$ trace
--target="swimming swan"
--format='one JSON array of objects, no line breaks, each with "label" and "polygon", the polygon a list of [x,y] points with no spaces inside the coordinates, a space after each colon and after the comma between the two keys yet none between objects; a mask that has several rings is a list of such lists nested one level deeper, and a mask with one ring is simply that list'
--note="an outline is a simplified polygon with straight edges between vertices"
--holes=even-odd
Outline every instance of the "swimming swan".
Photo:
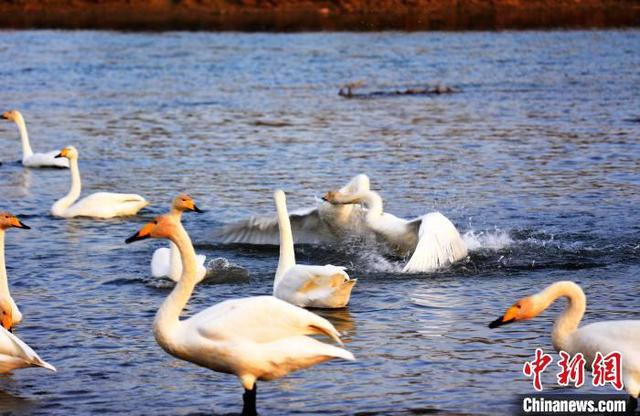
[{"label": "swimming swan", "polygon": [[328,321],[312,313],[271,296],[257,296],[223,301],[184,320],[180,320],[180,314],[190,298],[196,283],[197,264],[195,252],[188,235],[177,218],[164,214],[143,227],[135,234],[126,240],[126,244],[146,238],[167,238],[174,242],[180,251],[183,267],[182,277],[159,309],[154,320],[154,335],[159,345],[168,353],[176,357],[218,372],[236,375],[245,389],[243,415],[256,415],[256,381],[277,379],[291,372],[312,366],[333,358],[355,359],[347,350],[323,343],[305,335],[316,334],[326,335],[341,344],[338,332]]},{"label": "swimming swan", "polygon": [[331,265],[320,266],[302,265],[296,265],[293,238],[286,203],[286,198],[283,190],[275,190],[274,195],[279,223],[280,243],[280,252],[279,261],[274,280],[273,295],[278,298],[301,307],[332,308],[342,308],[348,304],[353,287],[357,280],[350,279],[344,268]]},{"label": "swimming swan", "polygon": [[[151,267],[152,276],[157,278],[164,277],[168,277],[176,283],[182,274],[182,264],[179,251],[173,242],[169,241],[170,248],[157,248],[152,256]],[[173,201],[170,213],[167,215],[172,215],[180,222],[183,211],[193,211],[199,213],[204,212],[196,206],[192,197],[186,194],[179,194]],[[196,283],[199,283],[205,276],[207,271],[204,262],[207,256],[201,255],[197,255],[198,269]]]},{"label": "swimming swan", "polygon": [[384,212],[382,199],[378,193],[374,191],[367,190],[358,194],[346,194],[340,191],[330,191],[322,199],[335,205],[346,204],[362,203],[367,207],[366,218],[367,225],[399,256],[412,256],[402,270],[406,273],[429,272],[448,265],[466,257],[468,253],[467,247],[455,226],[445,216],[438,212],[433,212],[411,220],[406,220]]},{"label": "swimming swan", "polygon": [[67,159],[55,159],[57,151],[53,151],[45,153],[34,153],[31,148],[25,122],[23,117],[19,111],[15,110],[3,112],[1,118],[3,119],[13,121],[17,124],[21,138],[23,155],[22,160],[23,166],[30,167],[50,167],[69,168],[69,163]]},{"label": "swimming swan", "polygon": [[81,192],[81,182],[78,164],[78,152],[75,147],[70,146],[63,149],[55,158],[69,158],[71,171],[71,187],[68,194],[54,203],[51,210],[52,214],[58,217],[71,218],[80,216],[106,219],[115,217],[135,215],[141,209],[149,204],[142,196],[135,194],[130,194],[99,192],[87,196],[76,202]]},{"label": "swimming swan", "polygon": [[586,309],[586,297],[580,286],[570,281],[561,281],[552,284],[537,294],[519,300],[507,310],[504,315],[489,324],[490,329],[517,321],[534,318],[539,315],[545,310],[557,299],[561,297],[567,298],[568,302],[567,306],[554,323],[551,335],[552,344],[557,351],[565,351],[572,356],[578,353],[582,353],[586,360],[586,364],[589,369],[598,351],[604,356],[613,351],[621,352],[622,358],[622,377],[625,389],[635,400],[635,407],[640,393],[640,320],[603,321],[578,327]]},{"label": "swimming swan", "polygon": [[[289,216],[296,244],[313,244],[334,243],[343,239],[357,234],[362,231],[361,227],[364,223],[364,214],[360,205],[333,205],[318,199],[316,206],[291,211]],[[278,220],[277,216],[253,216],[249,219],[226,225],[213,236],[224,244],[234,243],[262,245],[279,245],[279,239]],[[339,191],[346,193],[353,194],[369,190],[370,182],[367,175],[361,174],[356,176]]]},{"label": "swimming swan", "polygon": [[6,269],[5,262],[5,252],[4,248],[5,236],[5,231],[10,228],[15,228],[30,229],[30,228],[13,215],[7,212],[0,212],[0,297],[4,298],[9,305],[12,319],[9,326],[13,326],[21,322],[22,318],[22,314],[10,294]]},{"label": "swimming swan", "polygon": [[12,327],[11,324],[13,318],[11,317],[12,305],[10,301],[4,297],[0,297],[0,312],[2,316],[0,330],[0,373],[7,373],[15,369],[31,367],[43,367],[55,372],[57,370],[52,365],[44,361],[25,343],[16,336],[10,332]]}]

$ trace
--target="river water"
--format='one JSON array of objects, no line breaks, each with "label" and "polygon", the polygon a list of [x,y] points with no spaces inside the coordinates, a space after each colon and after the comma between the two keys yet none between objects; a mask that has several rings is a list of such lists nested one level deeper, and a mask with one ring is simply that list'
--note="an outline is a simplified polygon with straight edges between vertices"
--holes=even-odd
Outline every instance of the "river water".
[{"label": "river water", "polygon": [[[436,274],[401,275],[401,262],[370,251],[355,253],[342,247],[296,247],[299,262],[344,264],[358,281],[348,309],[322,313],[340,329],[357,362],[333,361],[259,386],[258,405],[262,415],[305,414],[508,414],[516,395],[534,391],[520,370],[538,346],[551,353],[550,328],[564,301],[560,301],[535,320],[490,331],[486,326],[514,301],[560,279],[577,281],[589,298],[585,323],[605,319],[640,319],[640,139],[640,31],[461,33],[340,33],[282,34],[144,33],[38,31],[0,32],[0,102],[3,110],[17,108],[25,115],[34,150],[49,151],[71,144],[78,146],[85,194],[96,191],[137,192],[154,203],[137,217],[102,221],[52,218],[49,206],[69,189],[68,171],[22,168],[17,126],[4,120],[0,125],[0,207],[19,215],[32,229],[7,232],[6,253],[12,294],[25,316],[16,333],[59,370],[28,369],[0,377],[0,411],[21,414],[232,414],[240,411],[242,388],[233,376],[214,373],[168,356],[156,344],[151,329],[154,313],[173,285],[150,277],[149,262],[153,250],[167,243],[152,240],[128,246],[123,241],[147,220],[165,211],[176,192],[189,191],[206,214],[185,214],[185,224],[199,251],[210,259],[222,257],[246,269],[250,278],[205,283],[196,289],[187,314],[228,298],[270,293],[278,248],[220,244],[210,237],[224,223],[275,211],[271,193],[277,186],[288,192],[289,209],[314,205],[314,198],[347,182],[354,174],[367,173],[386,201],[386,211],[408,218],[439,209],[454,222],[474,247],[468,260]],[[453,94],[346,99],[336,95],[340,87],[349,82],[363,82],[362,91],[391,91],[424,86],[445,85],[459,91]],[[546,389],[556,390],[553,370],[543,377]],[[611,388],[582,387],[579,391],[612,392]]]}]

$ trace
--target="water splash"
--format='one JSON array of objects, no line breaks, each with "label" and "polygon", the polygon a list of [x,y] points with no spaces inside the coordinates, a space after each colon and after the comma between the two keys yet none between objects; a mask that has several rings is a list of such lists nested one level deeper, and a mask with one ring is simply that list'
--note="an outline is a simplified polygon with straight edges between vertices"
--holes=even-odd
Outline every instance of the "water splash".
[{"label": "water splash", "polygon": [[499,251],[512,245],[514,241],[507,231],[497,229],[493,231],[480,231],[472,230],[468,231],[463,235],[463,239],[468,248],[469,251],[475,251],[483,249]]}]

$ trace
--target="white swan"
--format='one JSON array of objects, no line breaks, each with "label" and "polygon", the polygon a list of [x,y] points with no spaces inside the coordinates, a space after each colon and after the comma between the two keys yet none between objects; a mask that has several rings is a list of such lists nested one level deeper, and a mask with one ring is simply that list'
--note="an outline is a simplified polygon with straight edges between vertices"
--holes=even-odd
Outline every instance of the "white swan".
[{"label": "white swan", "polygon": [[313,334],[323,334],[341,344],[337,330],[326,320],[312,313],[271,296],[258,296],[224,301],[200,312],[185,320],[178,319],[194,289],[197,270],[196,255],[188,235],[176,217],[165,215],[157,218],[128,239],[127,243],[150,237],[167,238],[175,243],[180,252],[184,269],[180,279],[157,313],[154,323],[154,335],[159,345],[167,352],[176,357],[215,371],[236,375],[245,389],[243,415],[255,415],[256,380],[275,380],[293,371],[309,367],[333,358],[355,359],[347,350],[323,343],[306,335]]},{"label": "white swan", "polygon": [[57,370],[52,365],[44,361],[25,343],[16,336],[10,332],[12,319],[11,313],[12,307],[11,303],[7,298],[0,297],[0,312],[2,316],[0,330],[0,373],[7,373],[15,369],[31,367],[43,367],[55,372]]},{"label": "white swan", "polygon": [[445,216],[438,212],[433,212],[412,220],[406,220],[384,212],[382,199],[378,193],[368,190],[357,194],[347,194],[340,191],[330,191],[322,199],[335,205],[346,204],[362,203],[367,207],[366,218],[367,225],[399,256],[412,256],[402,270],[407,273],[428,272],[438,269],[465,258],[468,253],[467,247],[455,226]]},{"label": "white swan", "polygon": [[[168,277],[176,283],[182,274],[182,264],[179,251],[173,242],[169,241],[170,248],[157,248],[152,256],[151,267],[152,276],[157,278],[164,277]],[[170,213],[167,215],[172,215],[180,222],[183,211],[192,211],[200,213],[204,212],[196,206],[192,197],[186,194],[179,194],[173,201]],[[198,269],[196,279],[198,284],[205,276],[207,271],[204,265],[206,258],[204,255],[197,255]]]},{"label": "white swan", "polygon": [[63,157],[69,159],[71,171],[71,187],[68,194],[54,203],[51,210],[53,215],[59,217],[70,218],[82,216],[86,217],[103,218],[109,218],[134,215],[141,209],[149,204],[142,196],[135,194],[130,194],[99,192],[87,196],[76,202],[81,192],[81,182],[78,164],[78,152],[75,147],[70,146],[63,149],[56,157],[58,158]]},{"label": "white swan", "polygon": [[622,358],[622,377],[625,389],[636,400],[635,406],[640,393],[640,320],[604,321],[578,327],[586,309],[586,297],[580,286],[570,281],[561,281],[552,284],[537,294],[519,300],[507,310],[505,314],[491,323],[488,327],[495,328],[516,321],[530,319],[539,315],[557,299],[561,297],[567,298],[568,302],[567,307],[556,320],[552,330],[551,337],[554,348],[558,351],[565,351],[572,356],[578,353],[582,353],[586,360],[586,364],[589,369],[598,351],[604,356],[613,351],[621,352]]},{"label": "white swan", "polygon": [[4,119],[14,121],[18,127],[21,139],[23,156],[22,161],[23,166],[30,167],[50,167],[69,168],[69,161],[65,159],[56,159],[55,157],[58,153],[57,151],[53,151],[45,153],[34,153],[31,148],[25,122],[23,117],[19,111],[15,110],[3,112],[1,118]]},{"label": "white swan", "polygon": [[358,279],[350,279],[344,268],[331,265],[320,266],[302,265],[296,265],[293,237],[286,205],[286,198],[283,190],[275,190],[274,195],[279,223],[280,243],[280,253],[278,266],[276,271],[273,289],[273,295],[278,298],[301,307],[332,308],[342,308],[348,304],[353,287]]},{"label": "white swan", "polygon": [[[313,244],[334,243],[349,237],[356,235],[363,231],[364,217],[363,211],[360,205],[333,205],[318,199],[316,206],[291,211],[289,216],[297,244]],[[263,245],[278,245],[279,240],[278,221],[277,216],[254,216],[249,219],[226,225],[216,233],[215,238],[225,244],[233,243]],[[363,192],[369,189],[370,183],[367,175],[361,174],[356,176],[339,191],[351,194]]]},{"label": "white swan", "polygon": [[5,236],[5,231],[10,228],[15,228],[30,229],[30,228],[13,215],[7,212],[0,212],[0,297],[4,298],[10,306],[11,318],[12,316],[11,327],[21,322],[22,318],[22,314],[10,294],[6,269],[5,262],[5,252],[4,248]]}]

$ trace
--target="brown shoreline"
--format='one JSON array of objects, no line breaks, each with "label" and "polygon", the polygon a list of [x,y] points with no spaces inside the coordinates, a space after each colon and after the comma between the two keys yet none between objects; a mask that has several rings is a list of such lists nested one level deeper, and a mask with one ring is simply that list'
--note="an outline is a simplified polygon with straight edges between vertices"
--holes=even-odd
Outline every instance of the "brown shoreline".
[{"label": "brown shoreline", "polygon": [[30,0],[0,0],[0,28],[11,29],[46,28],[69,29],[166,30],[306,31],[336,30],[368,31],[379,30],[479,30],[636,27],[640,26],[640,0],[408,0],[336,0],[330,1],[300,0]]}]

